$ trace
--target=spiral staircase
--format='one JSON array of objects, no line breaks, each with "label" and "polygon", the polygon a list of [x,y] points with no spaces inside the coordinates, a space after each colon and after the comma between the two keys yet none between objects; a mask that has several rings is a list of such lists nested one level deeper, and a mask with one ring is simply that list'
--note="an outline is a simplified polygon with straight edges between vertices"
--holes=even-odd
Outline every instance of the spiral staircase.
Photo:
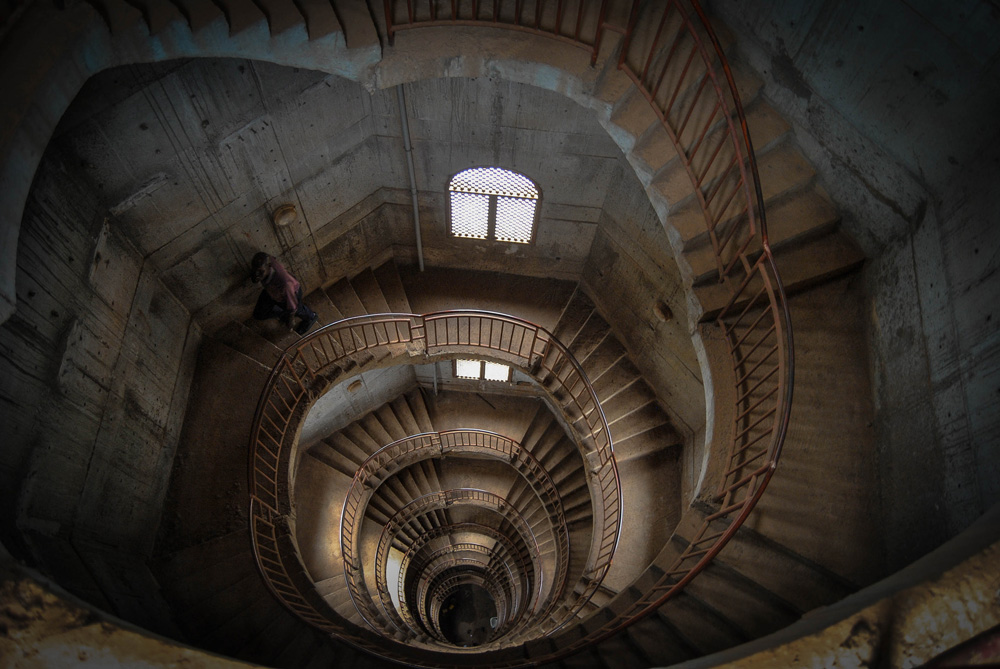
[{"label": "spiral staircase", "polygon": [[[685,489],[684,449],[698,450],[698,437],[682,434],[626,323],[586,279],[573,282],[555,309],[511,302],[498,314],[492,274],[433,266],[427,271],[466,287],[460,300],[416,288],[421,272],[406,258],[368,258],[305,297],[323,325],[300,340],[279,327],[210,313],[197,369],[151,571],[173,616],[173,634],[202,649],[268,666],[383,666],[388,661],[425,666],[658,666],[706,655],[773,632],[858,588],[853,578],[804,555],[792,532],[753,530],[747,523],[776,470],[789,426],[794,361],[787,289],[806,290],[851,272],[864,258],[837,227],[837,213],[789,136],[788,125],[758,96],[759,80],[728,65],[726,29],[713,25],[695,2],[592,2],[564,11],[563,3],[387,3],[375,13],[356,3],[93,1],[111,36],[139,52],[230,53],[270,44],[288,61],[321,62],[327,50],[351,53],[333,69],[362,69],[386,40],[385,81],[438,56],[405,39],[422,31],[509,31],[559,43],[576,55],[561,67],[590,79],[589,101],[634,168],[655,210],[668,224],[667,240],[683,275],[692,331],[705,342],[704,371],[713,381],[712,439],[702,436],[699,485]],[[457,379],[450,362],[459,358],[493,361],[514,369],[510,383]],[[351,402],[358,387],[384,389]],[[219,481],[246,467],[248,480]],[[541,324],[518,315],[527,306]]]}]

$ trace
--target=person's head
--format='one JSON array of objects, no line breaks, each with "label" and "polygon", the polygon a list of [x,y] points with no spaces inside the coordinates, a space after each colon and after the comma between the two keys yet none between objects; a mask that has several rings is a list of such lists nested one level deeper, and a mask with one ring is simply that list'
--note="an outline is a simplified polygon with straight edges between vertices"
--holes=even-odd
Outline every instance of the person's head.
[{"label": "person's head", "polygon": [[251,263],[251,277],[254,283],[260,282],[267,278],[271,269],[270,256],[264,252],[258,252],[253,257]]}]

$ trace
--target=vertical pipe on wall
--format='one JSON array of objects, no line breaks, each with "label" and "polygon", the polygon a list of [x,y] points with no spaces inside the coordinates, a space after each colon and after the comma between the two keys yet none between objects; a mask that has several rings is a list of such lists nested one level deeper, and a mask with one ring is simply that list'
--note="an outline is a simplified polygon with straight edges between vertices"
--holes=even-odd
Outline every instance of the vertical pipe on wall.
[{"label": "vertical pipe on wall", "polygon": [[424,264],[417,192],[411,143],[406,112],[405,97],[402,83],[397,88],[397,97],[409,179],[412,203],[414,227],[419,270],[424,272]]}]

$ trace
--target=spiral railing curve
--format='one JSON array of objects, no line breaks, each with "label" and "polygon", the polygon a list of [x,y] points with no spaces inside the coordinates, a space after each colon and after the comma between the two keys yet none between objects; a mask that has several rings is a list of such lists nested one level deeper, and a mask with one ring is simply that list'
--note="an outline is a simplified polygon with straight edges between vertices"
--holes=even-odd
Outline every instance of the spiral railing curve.
[{"label": "spiral railing curve", "polygon": [[[554,661],[604,639],[652,613],[678,593],[713,560],[754,510],[777,466],[788,425],[794,376],[794,353],[788,305],[768,238],[762,191],[750,136],[735,81],[718,38],[697,0],[665,0],[655,3],[603,1],[595,15],[561,2],[522,2],[422,3],[385,1],[383,11],[390,41],[400,30],[437,25],[485,25],[543,35],[590,51],[592,63],[597,61],[605,32],[621,33],[617,66],[645,97],[668,135],[690,181],[715,258],[717,280],[730,294],[724,306],[709,314],[726,340],[733,368],[733,421],[724,467],[714,499],[716,507],[675,560],[649,587],[581,633],[555,637],[549,647],[528,657],[495,663],[495,667]],[[369,323],[351,330],[352,339],[364,330],[381,333],[386,345],[408,346],[413,340],[426,338],[426,352],[432,351],[433,332],[458,325],[444,315],[442,323],[407,315],[378,325]],[[268,511],[255,520],[255,544],[263,571],[279,563],[270,552],[269,522],[279,515],[277,494],[263,486],[254,492],[254,505]],[[310,374],[297,351],[280,372],[276,369],[268,388],[277,388],[281,403],[293,411],[304,395],[301,376]],[[254,447],[283,442],[289,422],[273,417],[262,401],[254,427],[263,426],[264,439]],[[281,453],[267,448],[253,476],[278,470]],[[309,608],[278,596],[308,621]],[[433,344],[442,351],[462,345],[445,336],[444,344]],[[398,335],[400,326],[410,338],[389,338],[390,322]],[[592,434],[596,446],[608,437],[606,429]],[[531,336],[529,350],[538,352],[533,365],[544,359]],[[286,586],[280,575],[270,585],[275,592]],[[620,514],[620,509],[603,509],[604,513]],[[615,544],[604,536],[601,547]]]},{"label": "spiral railing curve", "polygon": [[726,340],[732,362],[734,417],[724,472],[714,498],[716,510],[705,518],[695,535],[669,568],[642,595],[619,607],[599,625],[589,625],[586,633],[556,640],[558,649],[532,659],[549,662],[580,651],[653,613],[709,565],[754,510],[776,468],[788,428],[794,379],[794,349],[788,303],[768,238],[764,202],[753,146],[737,85],[720,41],[698,0],[663,0],[643,3],[638,0],[603,0],[596,4],[538,0],[533,3],[498,0],[487,2],[384,0],[384,19],[390,44],[399,31],[435,26],[483,26],[527,32],[567,43],[590,52],[592,64],[597,62],[606,32],[622,34],[617,65],[647,101],[670,140],[689,179],[715,259],[717,280],[729,291],[728,301],[711,316]]},{"label": "spiral railing curve", "polygon": [[[519,318],[485,311],[456,310],[425,314],[376,314],[346,319],[319,329],[285,350],[271,372],[257,406],[252,429],[249,468],[251,534],[258,567],[272,593],[291,610],[311,624],[357,646],[388,657],[413,662],[416,648],[360,631],[322,601],[305,571],[287,521],[292,509],[288,489],[290,460],[298,439],[298,430],[313,401],[331,386],[364,369],[392,363],[399,358],[430,360],[473,354],[505,362],[536,378],[560,407],[589,466],[585,470],[593,504],[594,532],[582,590],[562,617],[564,623],[583,608],[600,585],[611,564],[621,530],[621,488],[608,425],[593,388],[573,354],[546,329]],[[378,611],[360,599],[356,601],[365,619],[378,619]],[[426,666],[456,666],[452,661],[438,661],[438,654],[419,659]],[[502,660],[500,665],[523,666],[524,659]],[[558,623],[546,631],[551,634],[559,629]]]},{"label": "spiral railing curve", "polygon": [[[368,591],[364,584],[363,567],[358,561],[358,541],[367,503],[374,495],[379,485],[392,474],[421,460],[462,453],[483,455],[508,462],[530,486],[545,510],[556,541],[557,567],[553,578],[561,590],[550,594],[550,606],[558,600],[568,574],[569,552],[568,530],[560,496],[548,473],[532,454],[515,441],[504,436],[484,430],[462,429],[414,435],[390,443],[369,456],[358,468],[342,508],[340,540],[348,591],[357,609],[372,628],[377,631],[418,633],[404,613],[397,612],[391,601],[383,562],[378,562],[375,567],[375,583],[384,617],[392,626],[391,630],[380,624],[382,617],[372,608]],[[536,604],[541,595],[541,578],[533,600]],[[569,607],[569,611],[578,611],[581,605]]]}]

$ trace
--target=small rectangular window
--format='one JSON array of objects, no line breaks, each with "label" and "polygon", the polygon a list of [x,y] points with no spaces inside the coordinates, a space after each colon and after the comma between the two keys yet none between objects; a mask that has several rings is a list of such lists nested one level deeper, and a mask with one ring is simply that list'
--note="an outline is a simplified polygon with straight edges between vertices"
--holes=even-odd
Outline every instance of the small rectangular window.
[{"label": "small rectangular window", "polygon": [[510,366],[502,364],[485,361],[464,359],[455,359],[454,373],[456,378],[505,382],[510,381],[512,372]]},{"label": "small rectangular window", "polygon": [[496,167],[478,167],[465,170],[455,175],[449,183],[451,221],[450,228],[452,235],[465,238],[488,239],[504,242],[527,244],[532,242],[539,198],[539,192],[534,182],[522,174]]},{"label": "small rectangular window", "polygon": [[519,198],[497,197],[497,203],[495,236],[497,240],[525,244],[531,242],[535,211],[535,201]]},{"label": "small rectangular window", "polygon": [[481,379],[481,361],[475,360],[470,360],[456,359],[455,373],[456,377],[470,379]]},{"label": "small rectangular window", "polygon": [[501,381],[505,382],[510,380],[511,372],[510,366],[486,361],[488,362],[484,362],[484,377],[486,380],[497,381]]}]

